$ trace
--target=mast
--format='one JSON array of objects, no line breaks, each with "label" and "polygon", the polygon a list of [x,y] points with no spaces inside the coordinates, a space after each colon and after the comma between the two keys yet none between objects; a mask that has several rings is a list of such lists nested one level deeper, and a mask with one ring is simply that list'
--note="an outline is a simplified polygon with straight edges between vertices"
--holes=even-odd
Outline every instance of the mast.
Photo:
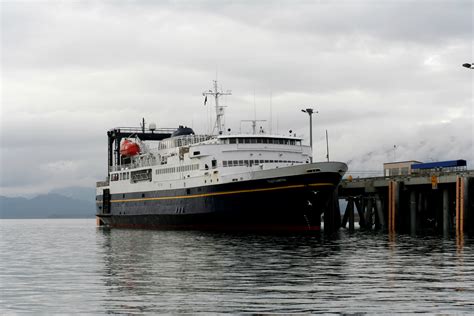
[{"label": "mast", "polygon": [[214,96],[215,100],[216,116],[216,123],[213,129],[217,129],[218,134],[222,134],[225,129],[224,116],[224,106],[220,106],[219,103],[219,97],[223,95],[230,95],[232,94],[230,90],[226,91],[227,92],[218,91],[217,79],[213,81],[214,85],[214,91],[210,90],[203,92],[203,94],[202,95],[206,97],[205,102],[206,102],[208,94]]}]

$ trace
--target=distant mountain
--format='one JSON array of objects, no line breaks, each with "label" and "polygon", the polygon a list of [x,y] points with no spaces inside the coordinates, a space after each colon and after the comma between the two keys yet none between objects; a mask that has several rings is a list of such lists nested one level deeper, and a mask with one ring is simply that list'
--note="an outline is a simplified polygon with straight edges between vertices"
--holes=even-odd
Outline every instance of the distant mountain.
[{"label": "distant mountain", "polygon": [[68,187],[57,189],[55,189],[48,193],[58,194],[67,197],[79,200],[93,202],[95,201],[95,197],[96,191],[94,186],[90,187]]},{"label": "distant mountain", "polygon": [[53,193],[42,195],[29,199],[20,197],[12,198],[0,196],[0,218],[4,219],[23,218],[90,218],[94,217],[95,211],[95,206],[94,199],[90,200],[81,200]]}]

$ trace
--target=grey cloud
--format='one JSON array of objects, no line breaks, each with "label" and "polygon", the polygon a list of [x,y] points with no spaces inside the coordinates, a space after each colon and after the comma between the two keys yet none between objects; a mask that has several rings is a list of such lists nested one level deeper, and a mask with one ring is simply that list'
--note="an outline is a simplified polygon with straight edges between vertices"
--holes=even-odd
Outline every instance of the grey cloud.
[{"label": "grey cloud", "polygon": [[258,119],[269,119],[270,92],[273,106],[273,131],[287,134],[290,129],[299,135],[308,136],[307,117],[299,111],[301,107],[312,106],[320,111],[315,120],[316,158],[324,159],[324,130],[329,129],[332,158],[349,162],[354,170],[380,170],[381,163],[393,159],[393,145],[398,144],[397,158],[422,160],[466,158],[473,163],[473,125],[472,72],[459,66],[472,57],[472,2],[412,1],[301,1],[225,2],[135,1],[90,1],[71,3],[59,2],[2,2],[2,95],[0,148],[3,163],[1,189],[6,194],[44,192],[55,187],[91,184],[105,175],[106,159],[106,130],[115,126],[136,125],[142,117],[168,128],[182,124],[193,126],[197,132],[207,132],[210,106],[203,107],[201,92],[210,88],[216,72],[224,90],[233,89],[233,96],[226,98],[228,125],[235,131],[240,129],[240,120],[253,118],[254,90]]}]

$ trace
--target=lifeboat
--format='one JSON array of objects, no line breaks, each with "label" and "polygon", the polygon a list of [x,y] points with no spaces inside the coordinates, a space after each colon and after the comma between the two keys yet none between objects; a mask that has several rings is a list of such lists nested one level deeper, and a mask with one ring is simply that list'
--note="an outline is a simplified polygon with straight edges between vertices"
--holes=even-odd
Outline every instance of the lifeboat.
[{"label": "lifeboat", "polygon": [[140,148],[138,144],[129,140],[124,140],[121,145],[120,148],[120,154],[123,156],[127,157],[134,156],[140,153]]}]

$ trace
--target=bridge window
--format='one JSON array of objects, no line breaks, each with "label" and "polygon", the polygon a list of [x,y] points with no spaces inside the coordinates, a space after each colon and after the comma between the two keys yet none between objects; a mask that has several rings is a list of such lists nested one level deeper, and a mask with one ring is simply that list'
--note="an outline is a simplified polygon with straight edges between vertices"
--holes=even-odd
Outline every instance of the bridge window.
[{"label": "bridge window", "polygon": [[230,140],[229,138],[229,143],[232,144],[236,144],[237,140],[235,138],[231,138]]}]

